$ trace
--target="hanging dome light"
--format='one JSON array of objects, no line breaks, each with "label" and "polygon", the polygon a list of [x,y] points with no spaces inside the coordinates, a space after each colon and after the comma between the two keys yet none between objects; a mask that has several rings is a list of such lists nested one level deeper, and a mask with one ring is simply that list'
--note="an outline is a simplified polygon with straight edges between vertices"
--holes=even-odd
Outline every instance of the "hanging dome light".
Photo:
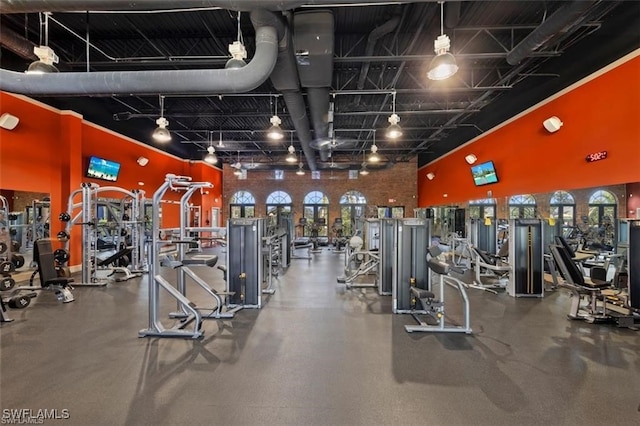
[{"label": "hanging dome light", "polygon": [[455,58],[449,51],[450,47],[450,38],[444,34],[443,27],[443,7],[444,1],[440,1],[441,11],[441,33],[434,42],[434,50],[436,54],[431,63],[427,75],[430,80],[444,80],[454,75],[458,70]]},{"label": "hanging dome light", "polygon": [[247,53],[245,47],[241,41],[236,41],[229,45],[229,52],[232,56],[232,58],[228,60],[224,67],[227,69],[238,69],[246,66],[246,62],[243,60],[247,58]]},{"label": "hanging dome light", "polygon": [[399,125],[400,118],[397,114],[393,113],[388,119],[390,124],[386,130],[386,136],[391,139],[397,139],[403,135],[402,129]]},{"label": "hanging dome light", "polygon": [[152,136],[156,141],[163,143],[169,142],[171,139],[171,135],[167,128],[169,124],[168,120],[163,116],[164,110],[164,96],[160,95],[160,117],[156,120],[157,128],[153,131]]},{"label": "hanging dome light", "polygon": [[58,73],[58,69],[53,64],[59,62],[59,58],[48,45],[49,38],[48,21],[50,13],[44,13],[44,45],[38,46],[34,46],[33,51],[35,55],[39,58],[37,61],[31,63],[25,73],[30,74]]},{"label": "hanging dome light", "polygon": [[297,162],[298,160],[295,154],[295,149],[293,145],[290,145],[288,148],[288,153],[285,159],[286,162],[293,163]]},{"label": "hanging dome light", "polygon": [[369,157],[369,162],[374,163],[378,163],[380,160],[381,159],[379,154],[377,153],[378,149],[377,145],[375,145],[375,141],[371,148],[371,153]]},{"label": "hanging dome light", "polygon": [[303,164],[301,161],[299,164],[298,170],[296,172],[297,175],[305,175],[305,172],[303,168]]},{"label": "hanging dome light", "polygon": [[272,126],[268,129],[267,134],[267,136],[271,139],[275,140],[279,140],[283,138],[284,137],[284,133],[280,126],[281,124],[281,119],[276,115],[275,115],[269,120],[272,124]]},{"label": "hanging dome light", "polygon": [[243,60],[247,58],[247,54],[246,49],[243,43],[243,39],[241,29],[241,12],[238,12],[237,17],[237,40],[232,43],[228,45],[228,50],[232,57],[233,58],[229,59],[225,65],[225,69],[238,69],[246,66],[245,60]]},{"label": "hanging dome light", "polygon": [[167,127],[169,123],[164,117],[161,117],[156,120],[156,124],[159,126],[153,131],[152,137],[157,141],[163,143],[171,141],[171,135]]},{"label": "hanging dome light", "polygon": [[204,161],[208,163],[209,164],[216,164],[218,161],[217,155],[215,153],[215,149],[211,144],[207,149],[207,153],[204,158]]}]

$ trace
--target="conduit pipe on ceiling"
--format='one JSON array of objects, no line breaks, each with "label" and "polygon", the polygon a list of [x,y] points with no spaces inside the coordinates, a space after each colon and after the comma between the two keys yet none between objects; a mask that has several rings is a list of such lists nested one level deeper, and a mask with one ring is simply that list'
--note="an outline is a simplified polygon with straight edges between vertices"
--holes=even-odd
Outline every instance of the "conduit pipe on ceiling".
[{"label": "conduit pipe on ceiling", "polygon": [[[309,87],[307,90],[307,99],[309,106],[309,111],[311,115],[311,120],[314,131],[315,139],[325,139],[329,137],[329,124],[327,118],[329,110],[330,98],[330,89],[327,87]],[[328,161],[330,153],[329,149],[324,147],[319,150],[319,154],[321,161]]]},{"label": "conduit pipe on ceiling", "polygon": [[[333,13],[329,10],[308,10],[296,12],[294,16],[294,48],[297,54],[301,52],[296,62],[301,85],[306,91],[311,123],[314,131],[313,135],[316,140],[326,140],[329,136],[329,118],[330,88],[332,84],[333,68],[333,55],[335,31],[335,19]],[[325,161],[329,159],[330,151],[328,146],[323,146],[319,151],[320,160]]]},{"label": "conduit pipe on ceiling", "polygon": [[256,50],[253,58],[245,67],[237,69],[191,70],[164,70],[101,72],[70,72],[50,74],[28,74],[0,69],[0,90],[27,95],[84,96],[111,96],[115,94],[128,95],[179,94],[242,93],[255,89],[269,77],[275,65],[277,57],[277,34],[273,27],[266,26],[256,28]]},{"label": "conduit pipe on ceiling", "polygon": [[530,33],[517,45],[507,54],[506,61],[511,65],[517,65],[545,43],[552,37],[560,32],[565,31],[568,27],[579,24],[579,18],[597,1],[584,1],[580,0],[564,4]]},{"label": "conduit pipe on ceiling", "polygon": [[265,10],[257,10],[251,13],[252,24],[257,27],[268,25],[277,28],[280,37],[277,63],[271,74],[270,79],[275,89],[282,93],[286,105],[307,162],[308,167],[312,172],[317,170],[314,150],[310,147],[311,135],[310,126],[303,97],[301,91],[290,28],[284,21],[283,17]]},{"label": "conduit pipe on ceiling", "polygon": [[[185,0],[170,2],[159,0],[136,1],[126,0],[14,0],[8,1],[4,0],[0,3],[0,13],[31,13],[45,11],[56,12],[67,11],[128,11],[177,10],[220,7],[218,8],[239,11],[251,11],[257,9],[264,9],[274,11],[283,11],[296,9],[303,6],[326,5],[350,5],[397,4],[397,1],[383,0],[332,0],[217,0]],[[439,0],[411,0],[415,3],[435,2]]]},{"label": "conduit pipe on ceiling", "polygon": [[445,19],[444,23],[447,29],[452,29],[458,26],[460,20],[461,6],[461,2],[455,2],[447,1],[445,4]]},{"label": "conduit pipe on ceiling", "polygon": [[[384,23],[378,26],[371,31],[367,39],[367,44],[365,48],[365,56],[373,56],[376,44],[379,39],[395,30],[399,23],[401,18],[399,15],[395,15]],[[365,62],[362,66],[357,84],[357,89],[362,90],[364,87],[370,64],[371,63]],[[354,102],[358,105],[360,97],[358,96]]]},{"label": "conduit pipe on ceiling", "polygon": [[36,45],[10,29],[6,28],[6,25],[0,25],[0,45],[11,51],[24,59],[33,60],[37,60],[38,58],[34,53],[34,48]]}]

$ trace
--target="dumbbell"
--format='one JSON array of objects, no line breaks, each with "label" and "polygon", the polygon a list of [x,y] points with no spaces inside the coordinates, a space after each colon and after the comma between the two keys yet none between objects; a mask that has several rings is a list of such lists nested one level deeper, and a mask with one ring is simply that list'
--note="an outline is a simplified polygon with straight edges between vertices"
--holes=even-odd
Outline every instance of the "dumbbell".
[{"label": "dumbbell", "polygon": [[36,293],[28,293],[30,294],[15,296],[8,300],[7,304],[10,308],[15,309],[23,309],[29,306],[33,297],[36,297]]}]

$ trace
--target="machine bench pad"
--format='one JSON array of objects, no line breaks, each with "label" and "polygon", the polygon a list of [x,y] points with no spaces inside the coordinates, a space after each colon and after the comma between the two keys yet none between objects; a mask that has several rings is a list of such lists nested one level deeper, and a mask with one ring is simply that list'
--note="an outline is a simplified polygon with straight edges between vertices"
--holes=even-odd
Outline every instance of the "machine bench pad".
[{"label": "machine bench pad", "polygon": [[431,299],[435,298],[435,294],[432,292],[427,290],[421,289],[415,287],[411,287],[411,290],[410,288],[412,294],[419,299]]},{"label": "machine bench pad", "polygon": [[198,255],[190,258],[183,259],[182,262],[185,265],[201,265],[211,267],[215,266],[218,260],[218,255]]}]

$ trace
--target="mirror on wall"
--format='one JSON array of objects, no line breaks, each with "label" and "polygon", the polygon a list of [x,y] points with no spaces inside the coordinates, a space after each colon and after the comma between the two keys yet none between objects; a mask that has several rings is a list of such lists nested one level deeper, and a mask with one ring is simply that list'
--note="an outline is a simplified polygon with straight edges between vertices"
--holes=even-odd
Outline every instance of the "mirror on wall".
[{"label": "mirror on wall", "polygon": [[28,271],[32,265],[32,252],[34,241],[40,238],[49,238],[50,220],[51,211],[50,206],[50,197],[48,193],[30,192],[6,189],[0,189],[0,252],[0,262],[11,262],[15,268],[15,272]]}]

